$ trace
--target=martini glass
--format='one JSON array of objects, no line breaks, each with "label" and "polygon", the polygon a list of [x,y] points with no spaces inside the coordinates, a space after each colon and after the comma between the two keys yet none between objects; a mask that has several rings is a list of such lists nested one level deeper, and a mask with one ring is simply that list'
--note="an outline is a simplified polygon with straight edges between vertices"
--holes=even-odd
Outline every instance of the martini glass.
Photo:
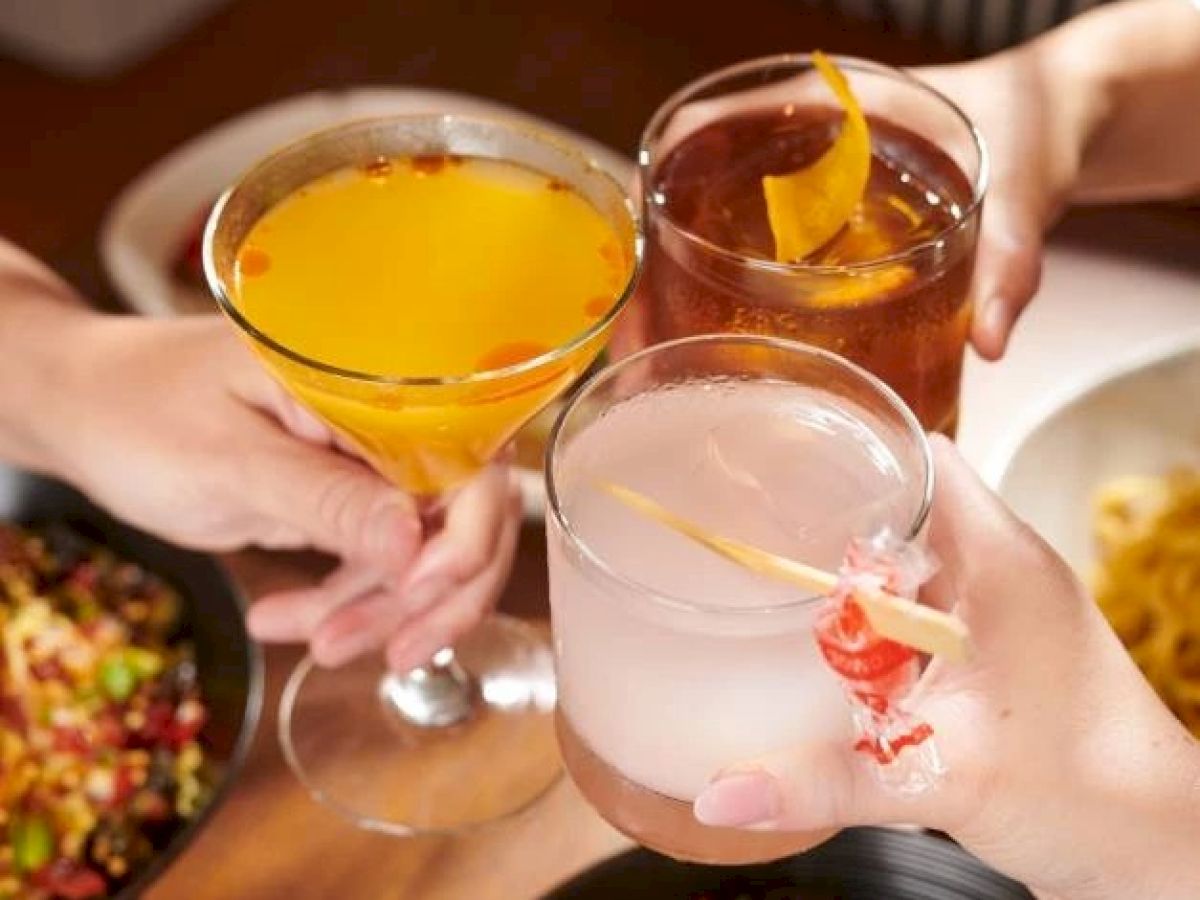
[{"label": "martini glass", "polygon": [[[634,205],[619,184],[579,151],[544,133],[506,122],[444,115],[399,117],[358,122],[305,138],[260,162],[218,201],[206,228],[203,253],[206,276],[220,307],[271,373],[303,404],[329,425],[381,474],[416,498],[428,529],[436,529],[448,498],[493,459],[520,427],[579,378],[598,354],[635,281],[643,247]],[[387,361],[355,366],[315,355],[263,321],[239,296],[239,258],[258,222],[281,204],[345,173],[381,174],[406,161],[422,176],[464,161],[477,167],[508,165],[504,177],[533,178],[556,191],[569,191],[590,206],[614,240],[606,256],[621,263],[601,310],[554,346],[450,375],[412,369],[411,358],[432,347],[451,350],[468,328],[487,330],[488,325],[470,321],[469,304],[461,310],[463,333],[441,330]],[[286,684],[279,716],[280,741],[291,768],[315,798],[362,827],[396,835],[449,832],[495,820],[526,808],[558,780],[561,767],[554,741],[553,713],[556,697],[552,655],[540,633],[512,619],[496,615],[413,672],[391,672],[380,655],[369,655],[332,671],[303,659]],[[554,250],[514,224],[504,258],[518,258],[543,285],[542,309],[578,301],[553,276]],[[336,331],[351,283],[321,295],[303,283],[296,288],[295,315],[319,317]],[[412,305],[423,302],[417,278],[426,256],[413,262],[411,289],[395,284],[395,315],[417,314]],[[338,237],[311,251],[332,261],[347,249]],[[468,235],[478,211],[467,194],[461,228]],[[450,278],[472,276],[465,265],[444,267]],[[490,229],[507,227],[504,218],[488,220]],[[309,220],[298,233],[317,227]]]}]

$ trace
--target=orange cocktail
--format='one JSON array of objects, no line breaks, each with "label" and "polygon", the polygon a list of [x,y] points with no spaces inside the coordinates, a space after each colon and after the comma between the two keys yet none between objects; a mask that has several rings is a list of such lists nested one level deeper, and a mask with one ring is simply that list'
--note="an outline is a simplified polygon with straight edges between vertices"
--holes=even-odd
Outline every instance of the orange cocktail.
[{"label": "orange cocktail", "polygon": [[[428,385],[384,385],[348,381],[268,354],[268,360],[293,392],[346,436],[390,479],[413,494],[435,495],[460,484],[489,460],[527,419],[579,375],[599,349],[598,341],[584,341],[545,366],[536,363],[607,316],[628,284],[633,255],[628,240],[597,208],[563,181],[514,162],[470,156],[384,156],[326,173],[297,189],[257,220],[237,249],[233,301],[243,316],[275,341],[310,358],[344,370],[435,379],[467,379],[432,391]],[[471,375],[508,369],[510,377],[472,384]]]}]

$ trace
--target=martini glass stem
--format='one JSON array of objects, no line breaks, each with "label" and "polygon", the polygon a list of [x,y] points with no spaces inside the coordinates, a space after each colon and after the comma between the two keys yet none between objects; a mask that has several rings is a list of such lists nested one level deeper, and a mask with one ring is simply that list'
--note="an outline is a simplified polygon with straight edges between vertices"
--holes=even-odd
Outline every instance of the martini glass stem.
[{"label": "martini glass stem", "polygon": [[475,710],[478,690],[474,680],[458,662],[452,648],[444,648],[436,652],[429,663],[404,673],[391,673],[382,680],[380,687],[380,699],[384,704],[410,724],[421,727],[445,727],[457,724],[469,718]]},{"label": "martini glass stem", "polygon": [[[476,707],[479,696],[478,684],[457,660],[453,648],[446,647],[437,651],[428,663],[404,673],[390,673],[380,684],[380,700],[394,713],[411,725],[434,728],[451,726],[470,718]],[[427,539],[444,526],[446,509],[451,497],[444,494],[418,500],[423,533]]]}]

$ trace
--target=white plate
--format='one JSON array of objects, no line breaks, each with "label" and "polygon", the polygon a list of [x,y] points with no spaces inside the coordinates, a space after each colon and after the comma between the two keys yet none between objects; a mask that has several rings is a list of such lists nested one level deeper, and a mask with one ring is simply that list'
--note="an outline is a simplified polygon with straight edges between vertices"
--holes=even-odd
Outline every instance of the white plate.
[{"label": "white plate", "polygon": [[1053,400],[997,454],[994,470],[989,473],[1004,499],[1080,572],[1089,572],[1094,560],[1090,516],[1093,493],[1105,480],[1128,475],[1158,475],[1180,465],[1200,466],[1200,331],[1193,331],[1139,351],[1114,365],[1108,373],[1068,390]]},{"label": "white plate", "polygon": [[[371,87],[348,90],[310,93],[247,112],[183,144],[148,169],[123,190],[106,215],[100,231],[100,253],[106,272],[125,303],[135,312],[158,317],[215,310],[206,294],[178,286],[171,270],[179,249],[199,215],[249,166],[273,150],[306,134],[347,121],[384,115],[446,112],[516,119],[549,130],[576,144],[624,184],[631,184],[635,166],[629,159],[593,140],[513,108],[468,95],[420,89]],[[541,473],[520,469],[527,513],[539,517],[545,499]]]}]

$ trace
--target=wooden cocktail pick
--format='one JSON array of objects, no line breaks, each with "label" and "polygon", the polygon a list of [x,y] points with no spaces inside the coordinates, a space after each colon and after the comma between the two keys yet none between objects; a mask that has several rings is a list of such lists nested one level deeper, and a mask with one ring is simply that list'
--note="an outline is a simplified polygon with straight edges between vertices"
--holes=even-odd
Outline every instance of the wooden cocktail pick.
[{"label": "wooden cocktail pick", "polygon": [[[674,513],[637,491],[611,482],[603,482],[599,487],[635,510],[673,529],[739,565],[761,574],[797,585],[815,593],[828,595],[837,587],[838,577],[834,574],[714,533]],[[854,596],[874,629],[883,636],[920,651],[956,662],[964,661],[969,655],[969,632],[965,623],[959,618],[882,590],[859,590]]]}]

